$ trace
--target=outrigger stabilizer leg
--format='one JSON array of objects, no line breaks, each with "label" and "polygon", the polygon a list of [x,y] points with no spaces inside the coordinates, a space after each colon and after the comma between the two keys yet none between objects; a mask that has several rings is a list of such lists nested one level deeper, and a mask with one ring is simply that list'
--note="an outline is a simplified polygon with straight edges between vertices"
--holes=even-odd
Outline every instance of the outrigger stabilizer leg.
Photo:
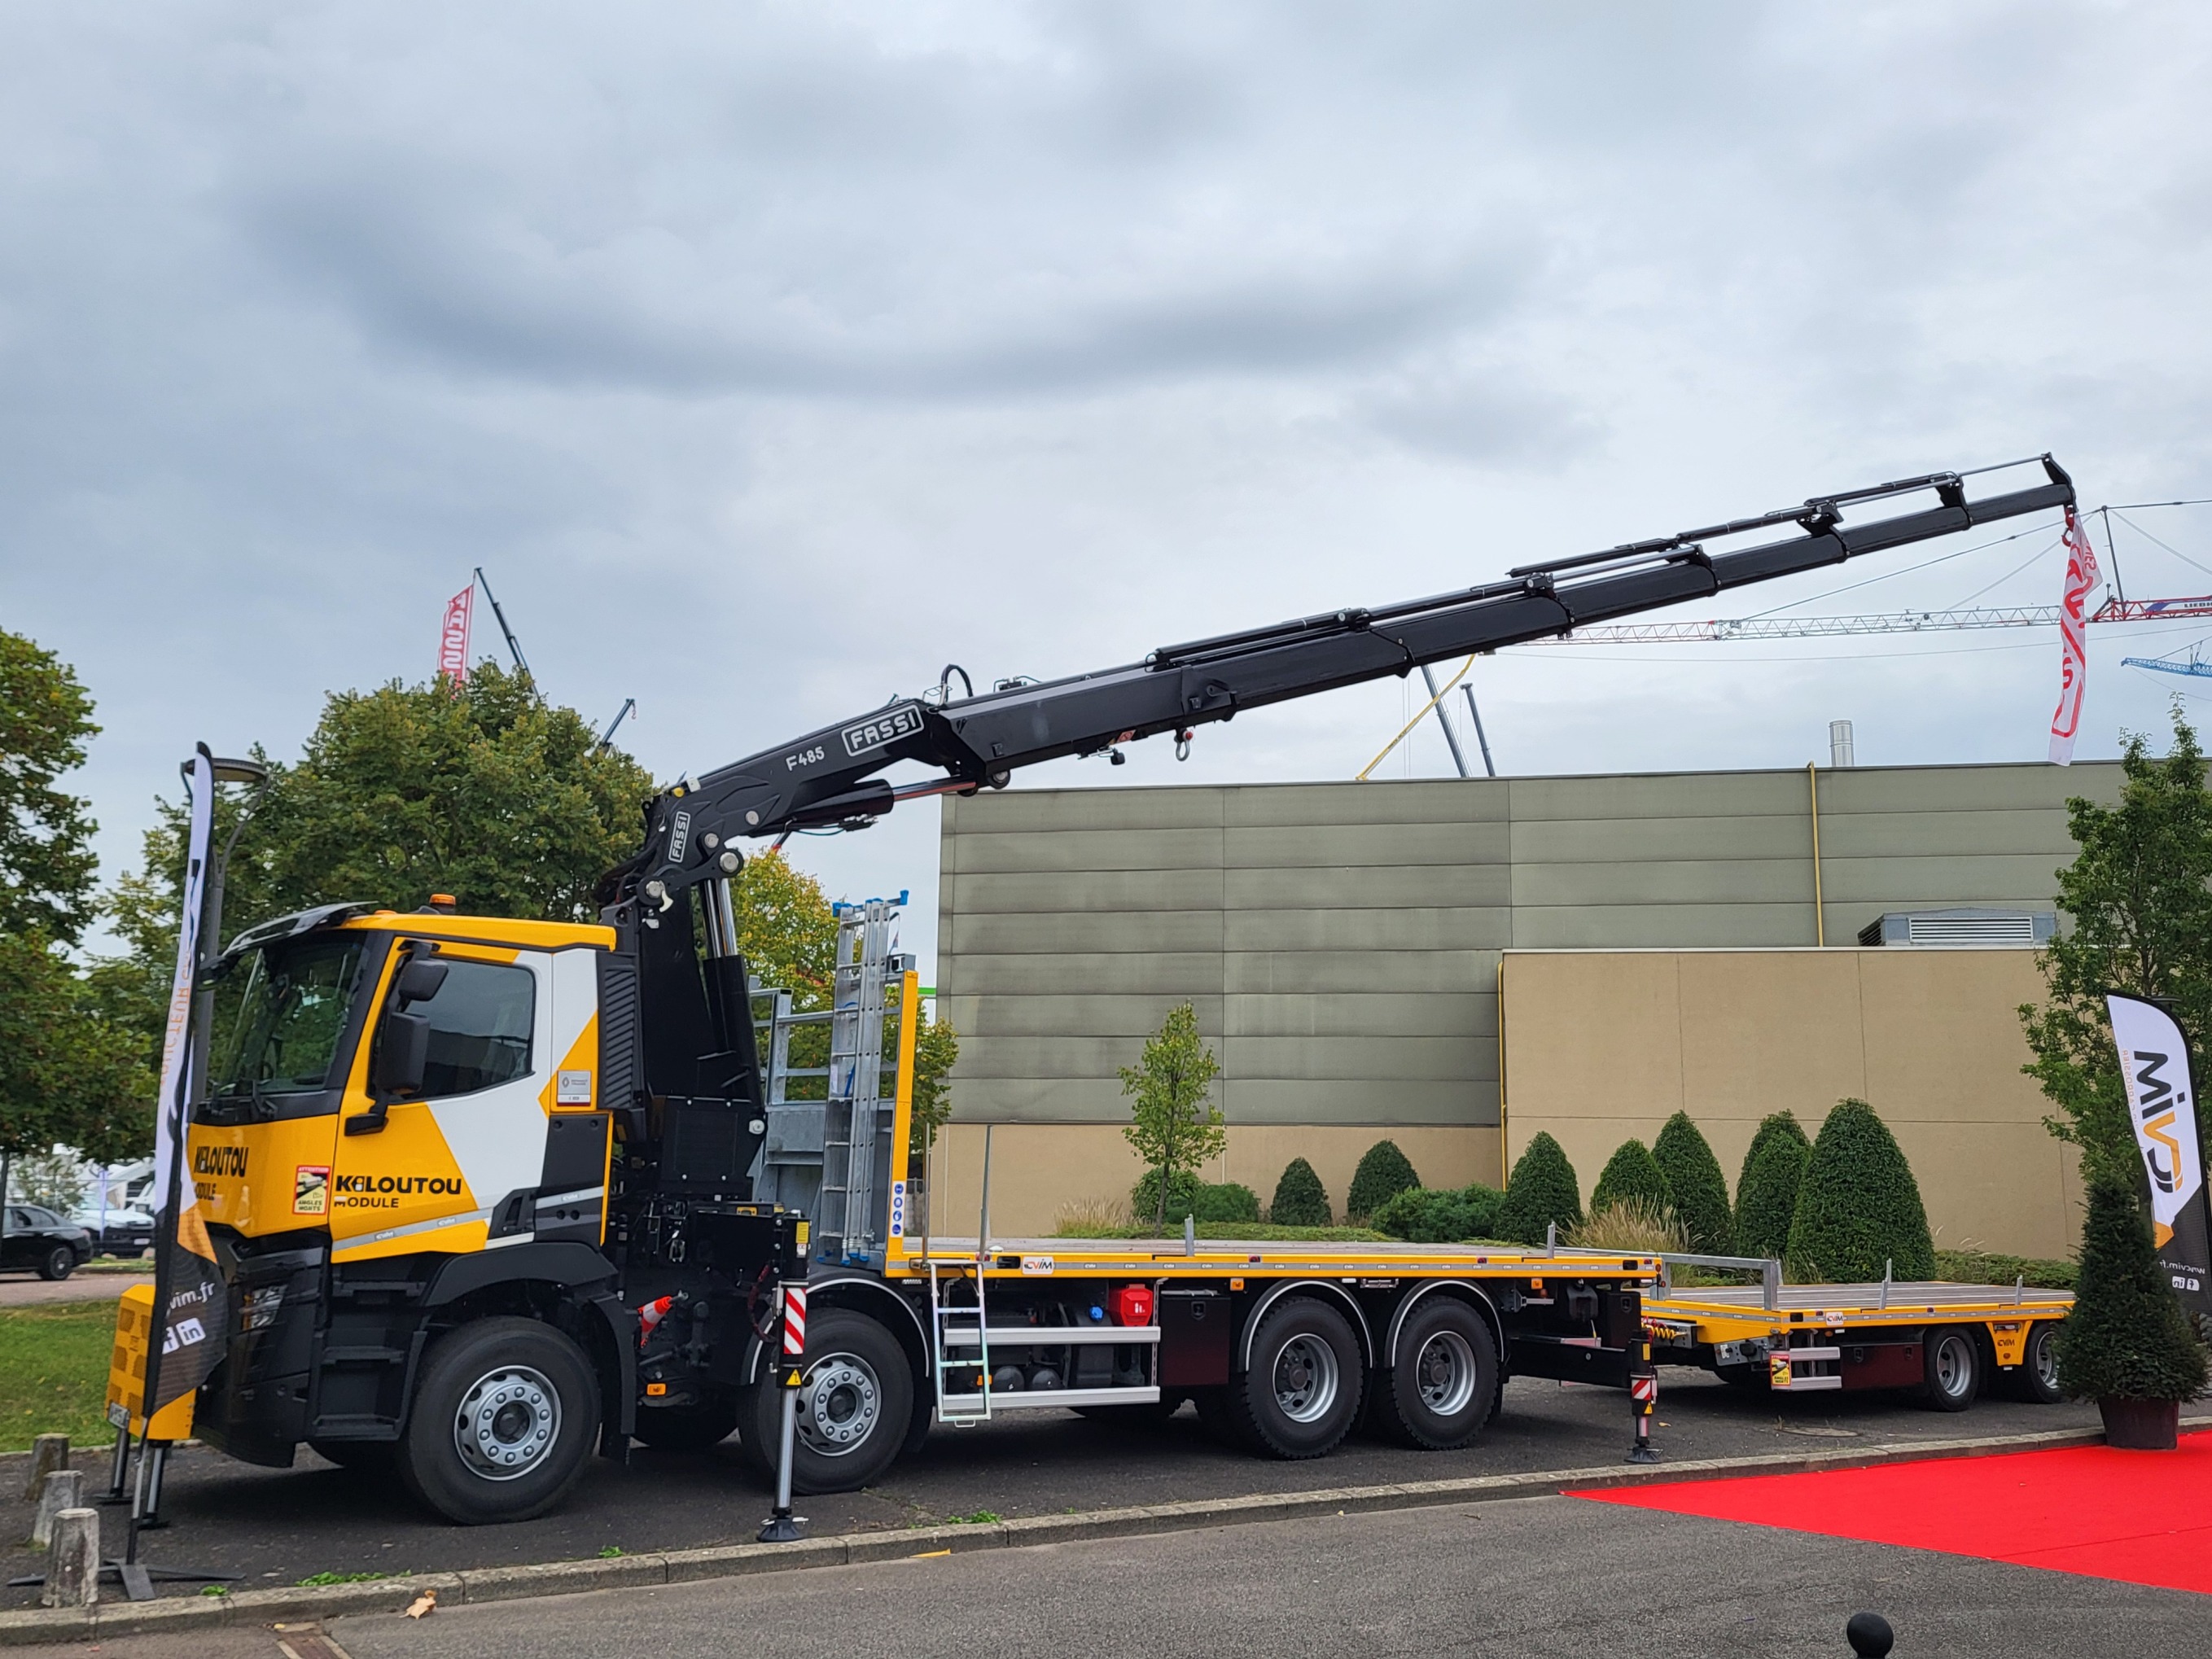
[{"label": "outrigger stabilizer leg", "polygon": [[757,1539],[765,1544],[802,1541],[800,1521],[792,1511],[793,1462],[795,1451],[797,1401],[804,1376],[803,1356],[806,1292],[804,1285],[787,1284],[784,1288],[785,1311],[782,1350],[776,1378],[782,1395],[775,1506]]},{"label": "outrigger stabilizer leg", "polygon": [[1656,1412],[1657,1395],[1657,1371],[1650,1358],[1649,1340],[1640,1336],[1632,1345],[1630,1389],[1634,1435],[1626,1461],[1634,1464],[1653,1464],[1661,1461],[1650,1443],[1650,1421]]}]

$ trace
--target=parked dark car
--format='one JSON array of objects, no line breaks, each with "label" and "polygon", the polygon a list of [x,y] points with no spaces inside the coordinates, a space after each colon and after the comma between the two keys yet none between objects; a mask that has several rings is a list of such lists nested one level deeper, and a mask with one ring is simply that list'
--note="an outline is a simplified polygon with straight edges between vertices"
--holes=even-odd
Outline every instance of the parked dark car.
[{"label": "parked dark car", "polygon": [[144,1211],[115,1205],[104,1210],[96,1205],[88,1205],[71,1214],[67,1224],[81,1226],[91,1235],[97,1254],[129,1259],[142,1256],[152,1246],[155,1227],[153,1218]]},{"label": "parked dark car", "polygon": [[21,1203],[7,1205],[4,1228],[0,1228],[0,1269],[35,1269],[42,1279],[62,1280],[92,1257],[94,1248],[91,1234],[43,1206]]}]

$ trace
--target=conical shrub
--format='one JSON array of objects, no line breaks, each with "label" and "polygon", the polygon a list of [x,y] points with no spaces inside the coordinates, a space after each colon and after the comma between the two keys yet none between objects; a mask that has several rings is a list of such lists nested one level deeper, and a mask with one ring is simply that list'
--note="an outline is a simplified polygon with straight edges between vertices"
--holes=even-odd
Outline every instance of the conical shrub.
[{"label": "conical shrub", "polygon": [[1547,1133],[1540,1132],[1531,1139],[1511,1171],[1505,1194],[1498,1207],[1495,1226],[1499,1238],[1530,1245],[1541,1245],[1546,1240],[1547,1225],[1556,1224],[1563,1233],[1583,1220],[1577,1176],[1559,1144]]},{"label": "conical shrub", "polygon": [[1673,1208],[1693,1252],[1725,1255],[1733,1253],[1735,1228],[1725,1176],[1705,1137],[1686,1113],[1679,1110],[1668,1119],[1651,1147],[1652,1158],[1662,1173]]},{"label": "conical shrub", "polygon": [[1269,1212],[1271,1224],[1291,1226],[1328,1226],[1334,1219],[1330,1202],[1322,1182],[1308,1161],[1301,1157],[1292,1160],[1278,1181]]},{"label": "conical shrub", "polygon": [[1831,1110],[1819,1133],[1801,1182],[1786,1254],[1794,1276],[1813,1282],[1880,1279],[1889,1263],[1899,1279],[1927,1279],[1935,1274],[1934,1251],[1923,1201],[1908,1163],[1887,1126],[1865,1101],[1846,1098]]},{"label": "conical shrub", "polygon": [[1666,1180],[1650,1152],[1640,1140],[1631,1139],[1617,1148],[1601,1172],[1591,1196],[1590,1211],[1593,1214],[1626,1200],[1640,1200],[1659,1211],[1672,1208]]},{"label": "conical shrub", "polygon": [[1393,1140],[1385,1139],[1372,1146],[1360,1160],[1347,1194],[1346,1219],[1359,1225],[1396,1194],[1421,1186],[1420,1179],[1409,1161]]},{"label": "conical shrub", "polygon": [[1786,1257],[1801,1183],[1813,1150],[1792,1116],[1786,1112],[1768,1116],[1762,1123],[1747,1153],[1738,1184],[1735,1217],[1735,1250],[1741,1255],[1781,1259]]},{"label": "conical shrub", "polygon": [[2060,1386],[2070,1398],[2173,1401],[2191,1399],[2205,1385],[2208,1356],[2157,1265],[2149,1221],[2132,1181],[2105,1175],[2092,1178],[2087,1194],[2081,1267],[2072,1314],[2058,1328],[2057,1354]]}]

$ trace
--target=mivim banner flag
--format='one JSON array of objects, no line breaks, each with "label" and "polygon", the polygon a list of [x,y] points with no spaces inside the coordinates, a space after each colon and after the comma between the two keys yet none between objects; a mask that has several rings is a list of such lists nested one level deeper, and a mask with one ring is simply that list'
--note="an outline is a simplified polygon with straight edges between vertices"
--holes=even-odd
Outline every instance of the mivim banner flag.
[{"label": "mivim banner flag", "polygon": [[2130,996],[2108,994],[2108,1010],[2118,1051],[2130,1116],[2151,1203],[2158,1259],[2177,1295],[2194,1312],[2212,1315],[2212,1243],[2208,1243],[2207,1204],[2193,1082],[2185,1036],[2171,1015],[2154,1003]]},{"label": "mivim banner flag", "polygon": [[149,1355],[146,1416],[197,1389],[221,1355],[227,1326],[228,1296],[185,1160],[189,1109],[201,1080],[192,1076],[191,1024],[213,823],[214,777],[210,751],[202,744],[188,768],[191,797],[190,838],[176,961],[164,1044],[152,1195],[157,1208],[155,1278],[158,1349]]}]

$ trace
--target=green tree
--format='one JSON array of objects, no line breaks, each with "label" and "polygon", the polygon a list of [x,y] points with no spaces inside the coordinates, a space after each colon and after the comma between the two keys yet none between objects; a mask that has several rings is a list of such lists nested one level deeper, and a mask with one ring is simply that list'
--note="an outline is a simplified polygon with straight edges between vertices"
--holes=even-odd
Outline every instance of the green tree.
[{"label": "green tree", "polygon": [[1669,1211],[1673,1206],[1666,1180],[1650,1151],[1638,1139],[1631,1138],[1616,1149],[1601,1172],[1591,1196],[1590,1209],[1593,1214],[1628,1199],[1644,1201],[1657,1211]]},{"label": "green tree", "polygon": [[1534,1246],[1545,1243],[1547,1226],[1555,1224],[1563,1231],[1580,1224],[1583,1215],[1577,1174],[1560,1146],[1548,1133],[1540,1132],[1531,1139],[1510,1173],[1504,1199],[1498,1208],[1496,1226],[1500,1237]]},{"label": "green tree", "polygon": [[1328,1195],[1318,1176],[1306,1158],[1297,1157],[1286,1166],[1276,1186],[1267,1217],[1272,1224],[1296,1226],[1329,1226],[1334,1219]]},{"label": "green tree", "polygon": [[2060,1386],[2070,1398],[2186,1401],[2199,1392],[2207,1381],[2207,1356],[2183,1308],[2167,1285],[2156,1261],[2152,1231],[2136,1172],[2102,1169],[2088,1184],[2082,1253],[2073,1311],[2058,1329],[2057,1354]]},{"label": "green tree", "polygon": [[1187,1001],[1170,1011],[1159,1031],[1146,1041],[1138,1066],[1119,1068],[1124,1094],[1133,1097],[1133,1122],[1123,1132],[1129,1144],[1159,1179],[1155,1188],[1155,1227],[1164,1227],[1170,1184],[1178,1172],[1194,1171],[1224,1149],[1226,1139],[1223,1116],[1209,1097],[1219,1064],[1198,1032],[1194,1006]]},{"label": "green tree", "polygon": [[1420,1188],[1420,1180],[1413,1165],[1393,1140],[1385,1139],[1374,1144],[1360,1158],[1347,1193],[1346,1219],[1353,1225],[1364,1224],[1382,1204],[1399,1193]]},{"label": "green tree", "polygon": [[37,934],[52,944],[74,945],[93,917],[96,865],[88,802],[56,787],[59,778],[84,763],[87,740],[97,734],[93,702],[71,667],[28,638],[0,629],[0,935]]},{"label": "green tree", "polygon": [[1672,1206],[1685,1231],[1692,1252],[1724,1255],[1733,1253],[1735,1231],[1726,1179],[1709,1144],[1686,1112],[1677,1110],[1667,1121],[1651,1147],[1652,1156],[1663,1177]]},{"label": "green tree", "polygon": [[1788,1256],[1794,1274],[1814,1282],[1880,1279],[1888,1268],[1900,1279],[1931,1279],[1936,1271],[1933,1245],[1917,1182],[1888,1127],[1866,1102],[1846,1098],[1831,1110],[1816,1139],[1802,1181],[1789,1240]]},{"label": "green tree", "polygon": [[[618,748],[599,749],[591,726],[575,710],[548,702],[526,674],[482,663],[459,688],[445,680],[331,694],[297,763],[270,764],[270,784],[229,865],[223,928],[228,937],[273,916],[326,902],[359,902],[401,909],[420,907],[434,891],[453,894],[463,912],[567,921],[594,919],[599,878],[637,853],[651,778]],[[111,1012],[143,1029],[160,1030],[173,951],[187,826],[182,805],[162,801],[141,871],[116,884],[108,913],[131,949],[94,975],[97,992]],[[220,846],[240,804],[224,800],[218,808],[216,838]]]},{"label": "green tree", "polygon": [[[2143,737],[2131,733],[2124,744],[2121,800],[2109,808],[2077,797],[2068,802],[2069,834],[2080,850],[2072,864],[2058,872],[2058,904],[2071,923],[2040,953],[2048,1001],[2020,1008],[2033,1060],[2025,1068],[2058,1109],[2045,1122],[2054,1134],[2080,1148],[2086,1178],[2107,1170],[2136,1172],[2137,1158],[2104,996],[2110,989],[2165,1000],[2191,1041],[2193,1075],[2205,1076],[2204,1041],[2212,1029],[2212,804],[2197,735],[2176,709],[2172,750],[2161,759],[2149,756]],[[2200,1145],[2212,1144],[2212,1113],[2198,1101]]]},{"label": "green tree", "polygon": [[814,877],[793,866],[779,850],[767,849],[750,855],[735,884],[735,908],[738,948],[752,976],[764,984],[792,992],[795,1009],[810,1012],[829,1007],[832,994],[839,927],[834,903]]},{"label": "green tree", "polygon": [[1790,1234],[1805,1168],[1811,1157],[1811,1145],[1790,1113],[1771,1114],[1760,1125],[1747,1152],[1739,1181],[1735,1218],[1736,1250],[1746,1255],[1780,1260],[1788,1255]]},{"label": "green tree", "polygon": [[945,1018],[932,1019],[924,1009],[917,1030],[915,1047],[915,1075],[910,1099],[910,1155],[927,1155],[939,1132],[951,1119],[952,1107],[950,1073],[958,1057],[958,1040],[952,1026]]},{"label": "green tree", "polygon": [[57,786],[62,775],[82,762],[87,740],[97,732],[91,701],[69,666],[25,637],[0,629],[0,1158],[41,1152],[64,1142],[96,1159],[118,1161],[140,1154],[150,1141],[151,1056],[143,1024],[114,1020],[67,954],[94,914],[96,863],[89,844],[94,829],[87,802]]}]

